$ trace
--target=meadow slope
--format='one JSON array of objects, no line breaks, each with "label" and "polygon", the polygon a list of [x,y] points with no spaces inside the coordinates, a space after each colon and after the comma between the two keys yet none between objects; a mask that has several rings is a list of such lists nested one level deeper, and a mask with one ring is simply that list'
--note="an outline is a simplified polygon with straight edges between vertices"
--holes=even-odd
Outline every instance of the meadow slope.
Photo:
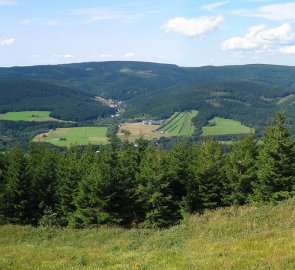
[{"label": "meadow slope", "polygon": [[203,215],[195,215],[188,218],[180,225],[164,230],[140,229],[127,229],[104,227],[81,230],[45,228],[37,228],[6,225],[0,227],[0,269],[39,269],[154,269],[295,269],[295,212],[294,208],[295,198],[281,203],[275,206],[271,205],[259,207],[250,206],[226,208],[207,212]]}]

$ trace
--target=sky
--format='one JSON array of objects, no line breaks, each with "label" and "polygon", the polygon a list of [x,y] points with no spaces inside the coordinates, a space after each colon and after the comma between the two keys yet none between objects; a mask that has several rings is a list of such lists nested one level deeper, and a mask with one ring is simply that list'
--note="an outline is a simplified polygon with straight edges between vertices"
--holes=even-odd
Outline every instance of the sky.
[{"label": "sky", "polygon": [[41,65],[95,61],[143,61],[175,64],[180,66],[233,65],[257,63],[287,65],[295,65],[295,1],[273,0],[220,0],[215,1],[191,0],[151,0],[147,1],[129,0],[123,1],[113,0],[0,0],[0,67]]}]

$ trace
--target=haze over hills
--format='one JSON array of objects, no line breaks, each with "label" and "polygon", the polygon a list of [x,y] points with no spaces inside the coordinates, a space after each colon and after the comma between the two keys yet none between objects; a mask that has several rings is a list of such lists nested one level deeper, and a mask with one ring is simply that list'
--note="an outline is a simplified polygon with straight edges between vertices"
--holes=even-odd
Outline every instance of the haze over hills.
[{"label": "haze over hills", "polygon": [[168,118],[173,112],[186,110],[197,109],[199,113],[195,121],[202,125],[215,116],[238,120],[252,127],[264,125],[267,119],[272,116],[275,111],[284,110],[290,118],[295,115],[295,67],[286,66],[262,65],[226,66],[216,67],[212,66],[185,68],[174,65],[143,62],[97,62],[42,66],[0,68],[0,112],[27,110],[52,110],[52,116],[60,119],[80,121],[109,116],[114,113],[114,109],[96,101],[94,97],[99,96],[125,102],[125,111],[122,116],[126,118],[144,115],[153,118]]}]

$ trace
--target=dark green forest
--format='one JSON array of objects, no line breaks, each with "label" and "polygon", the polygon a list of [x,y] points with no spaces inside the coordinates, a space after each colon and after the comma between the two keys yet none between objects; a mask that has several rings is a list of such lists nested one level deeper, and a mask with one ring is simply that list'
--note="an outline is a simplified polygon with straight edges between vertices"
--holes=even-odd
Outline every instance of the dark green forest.
[{"label": "dark green forest", "polygon": [[202,213],[207,209],[251,203],[277,202],[293,196],[295,191],[295,144],[294,137],[290,135],[290,126],[283,113],[278,113],[271,123],[264,131],[262,142],[258,144],[253,134],[248,134],[236,141],[229,147],[225,147],[218,143],[207,138],[197,143],[183,141],[176,143],[168,150],[141,139],[135,144],[119,141],[115,136],[109,145],[100,147],[99,151],[94,151],[90,144],[84,152],[74,146],[66,152],[55,151],[41,144],[31,144],[27,153],[23,152],[20,147],[0,155],[0,224],[26,224],[50,226],[68,226],[76,228],[84,228],[104,224],[128,227],[165,227],[177,224],[189,213]]},{"label": "dark green forest", "polygon": [[61,119],[78,121],[93,120],[110,116],[115,110],[93,100],[96,95],[124,102],[125,108],[122,118],[127,119],[144,115],[153,118],[168,118],[173,112],[194,109],[200,112],[196,119],[196,123],[203,124],[213,117],[217,116],[237,120],[248,126],[255,127],[265,127],[267,119],[272,116],[275,111],[284,110],[289,117],[295,117],[295,87],[294,83],[295,67],[267,65],[253,65],[216,67],[212,66],[185,68],[174,65],[139,62],[99,62],[46,66],[0,68],[0,112],[27,110],[48,110],[53,112],[51,116]]}]

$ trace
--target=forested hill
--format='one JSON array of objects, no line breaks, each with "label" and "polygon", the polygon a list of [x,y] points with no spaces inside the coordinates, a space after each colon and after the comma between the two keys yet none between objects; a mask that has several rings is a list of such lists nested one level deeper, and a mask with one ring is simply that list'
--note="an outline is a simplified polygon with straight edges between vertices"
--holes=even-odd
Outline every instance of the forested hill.
[{"label": "forested hill", "polygon": [[84,120],[107,116],[113,113],[112,109],[96,102],[93,97],[98,96],[123,101],[126,107],[125,116],[130,117],[144,114],[156,118],[168,117],[175,111],[194,109],[200,110],[196,121],[202,123],[215,116],[232,118],[254,127],[264,124],[264,120],[272,116],[275,111],[282,110],[286,111],[287,116],[295,116],[295,81],[295,67],[267,65],[253,65],[216,67],[212,66],[185,68],[174,65],[139,62],[125,62],[96,62],[62,65],[23,67],[0,68],[0,112],[23,110],[52,110],[55,117],[70,120]]}]

